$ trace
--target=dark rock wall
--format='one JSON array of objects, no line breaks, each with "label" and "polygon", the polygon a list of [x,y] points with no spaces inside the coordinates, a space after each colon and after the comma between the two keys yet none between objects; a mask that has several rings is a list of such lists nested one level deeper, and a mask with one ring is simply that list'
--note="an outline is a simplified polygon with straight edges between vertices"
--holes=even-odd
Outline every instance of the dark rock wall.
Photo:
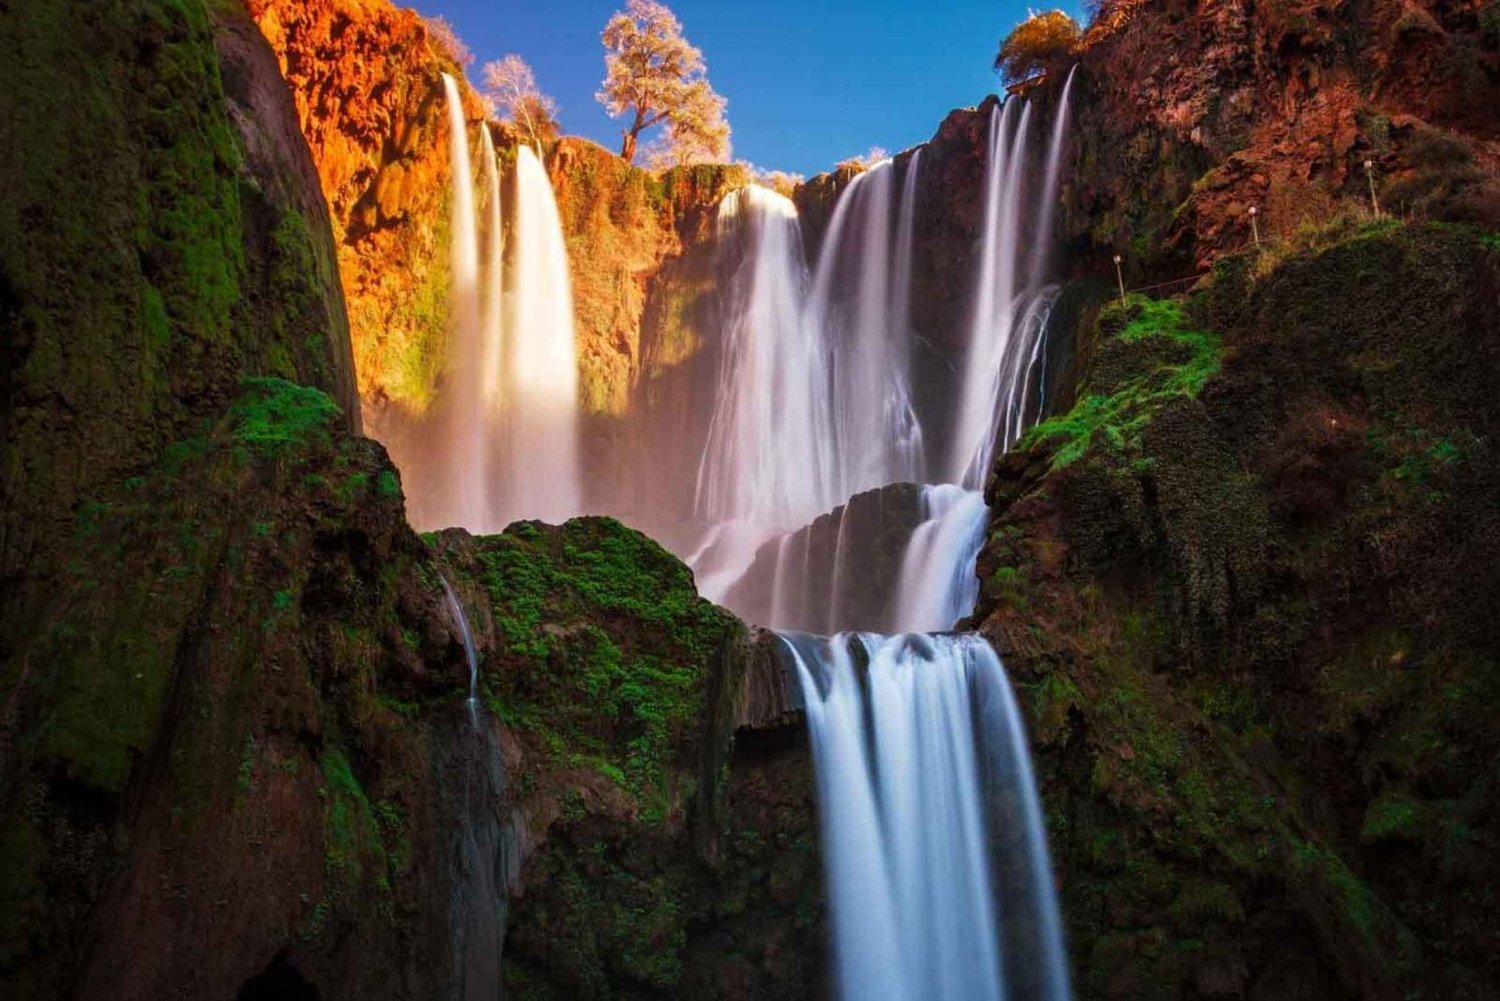
[{"label": "dark rock wall", "polygon": [[1497,892],[1495,798],[1497,547],[1494,380],[1500,372],[1500,260],[1491,237],[1459,228],[1383,224],[1354,228],[1306,249],[1222,260],[1210,285],[1182,305],[1142,301],[1106,310],[1079,403],[1000,461],[990,489],[997,516],[981,561],[981,624],[1019,680],[1035,743],[1081,997],[1492,997],[1500,984],[1486,903]]}]

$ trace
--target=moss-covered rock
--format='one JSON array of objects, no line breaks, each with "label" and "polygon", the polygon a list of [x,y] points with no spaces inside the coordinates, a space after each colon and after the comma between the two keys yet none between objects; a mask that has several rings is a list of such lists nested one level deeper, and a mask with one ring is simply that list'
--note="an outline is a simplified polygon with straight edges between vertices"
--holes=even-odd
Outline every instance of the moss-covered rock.
[{"label": "moss-covered rock", "polygon": [[1334,234],[1305,250],[1226,258],[1207,287],[1180,303],[1136,301],[1102,312],[1091,368],[1072,411],[1044,424],[998,466],[989,491],[999,511],[980,562],[982,627],[1000,646],[1029,706],[1081,996],[1488,996],[1500,982],[1482,913],[1500,885],[1493,858],[1495,732],[1497,561],[1500,551],[1494,466],[1486,457],[1500,422],[1491,385],[1500,365],[1495,309],[1500,260],[1475,231],[1382,224]]}]

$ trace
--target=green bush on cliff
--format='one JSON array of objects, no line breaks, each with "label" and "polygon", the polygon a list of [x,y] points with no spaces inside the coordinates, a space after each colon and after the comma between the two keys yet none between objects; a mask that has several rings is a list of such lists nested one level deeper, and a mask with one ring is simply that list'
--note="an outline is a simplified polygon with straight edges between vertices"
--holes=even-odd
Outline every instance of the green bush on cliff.
[{"label": "green bush on cliff", "polygon": [[328,395],[319,390],[294,384],[275,377],[248,378],[242,382],[243,394],[229,412],[236,441],[258,455],[271,456],[311,445],[326,446],[331,443],[330,423],[340,417],[339,407]]},{"label": "green bush on cliff", "polygon": [[1139,454],[1142,434],[1163,406],[1175,398],[1194,398],[1219,369],[1221,354],[1218,336],[1189,328],[1182,314],[1182,303],[1177,300],[1154,300],[1135,294],[1123,304],[1110,304],[1099,318],[1100,332],[1117,331],[1102,347],[1089,394],[1083,396],[1068,413],[1048,419],[1030,430],[1022,445],[1026,447],[1044,445],[1053,448],[1052,468],[1061,468],[1079,459],[1097,442],[1117,453]]}]

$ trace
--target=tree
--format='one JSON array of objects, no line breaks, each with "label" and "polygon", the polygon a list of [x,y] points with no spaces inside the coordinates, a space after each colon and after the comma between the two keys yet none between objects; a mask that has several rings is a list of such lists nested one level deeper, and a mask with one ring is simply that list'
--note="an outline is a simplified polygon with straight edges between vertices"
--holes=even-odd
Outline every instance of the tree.
[{"label": "tree", "polygon": [[853,156],[836,164],[836,169],[846,169],[858,173],[866,171],[881,161],[890,158],[889,152],[881,146],[872,146],[866,153]]},{"label": "tree", "polygon": [[1052,64],[1068,59],[1076,53],[1081,36],[1078,24],[1067,14],[1059,9],[1042,13],[1033,13],[1019,25],[1001,43],[993,67],[1009,85],[1021,82],[1047,70]]},{"label": "tree", "polygon": [[655,0],[628,0],[626,10],[614,13],[601,35],[605,49],[606,78],[597,97],[612,117],[628,116],[628,125],[622,131],[621,157],[633,162],[641,133],[662,124],[666,131],[655,151],[658,158],[677,163],[728,159],[730,129],[724,118],[726,101],[709,86],[702,53],[682,36],[682,26],[669,8]]},{"label": "tree", "polygon": [[527,144],[537,147],[556,139],[559,132],[555,102],[538,89],[532,68],[518,55],[510,54],[483,66],[484,94],[492,103],[500,117],[513,126]]},{"label": "tree", "polygon": [[459,36],[451,23],[444,17],[439,15],[424,19],[431,40],[440,53],[453,61],[459,68],[470,66],[474,61],[473,53]]}]

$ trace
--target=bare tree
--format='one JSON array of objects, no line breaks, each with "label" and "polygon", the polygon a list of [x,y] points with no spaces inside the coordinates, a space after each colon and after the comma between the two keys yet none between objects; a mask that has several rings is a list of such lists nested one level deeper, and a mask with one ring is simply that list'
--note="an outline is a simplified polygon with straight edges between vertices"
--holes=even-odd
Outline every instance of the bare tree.
[{"label": "bare tree", "polygon": [[613,117],[628,116],[620,156],[633,162],[641,133],[655,126],[664,125],[664,136],[653,152],[653,159],[673,163],[728,159],[730,129],[724,118],[726,101],[709,86],[702,53],[682,36],[682,26],[670,9],[655,0],[629,0],[624,11],[615,12],[601,35],[605,48],[606,78],[597,97]]},{"label": "bare tree", "polygon": [[537,148],[556,139],[559,133],[555,102],[538,89],[532,68],[517,54],[508,54],[501,59],[486,63],[483,68],[484,96],[491,102],[501,118],[511,124],[526,143]]},{"label": "bare tree", "polygon": [[441,54],[446,55],[461,69],[474,63],[474,54],[463,41],[447,18],[439,15],[424,19],[430,38]]}]

